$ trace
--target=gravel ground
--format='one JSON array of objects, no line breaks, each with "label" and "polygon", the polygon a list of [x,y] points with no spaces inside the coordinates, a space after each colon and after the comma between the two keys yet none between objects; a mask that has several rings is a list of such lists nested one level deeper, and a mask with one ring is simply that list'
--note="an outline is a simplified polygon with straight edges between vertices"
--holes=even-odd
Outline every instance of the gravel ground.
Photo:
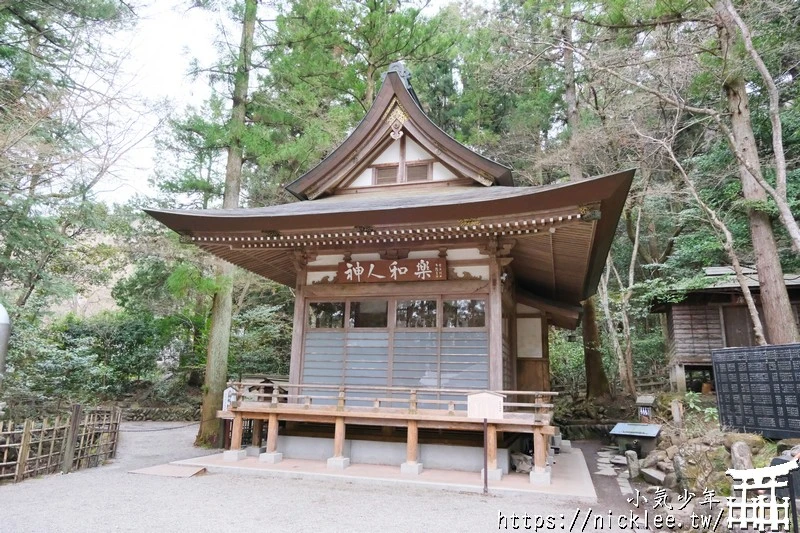
[{"label": "gravel ground", "polygon": [[[567,515],[566,532],[576,509],[588,510],[589,505],[545,496],[487,496],[414,487],[402,488],[364,485],[332,480],[323,481],[275,479],[233,474],[210,474],[184,479],[128,474],[130,470],[208,454],[213,451],[192,448],[196,425],[168,431],[142,431],[176,427],[176,423],[136,422],[124,424],[117,458],[110,464],[65,475],[54,475],[0,487],[0,533],[32,532],[55,533],[62,532],[159,531],[201,533],[246,530],[252,531],[321,532],[395,531],[402,532],[439,531],[473,532],[498,530],[498,511],[507,515]],[[595,510],[608,508],[602,498]]]}]

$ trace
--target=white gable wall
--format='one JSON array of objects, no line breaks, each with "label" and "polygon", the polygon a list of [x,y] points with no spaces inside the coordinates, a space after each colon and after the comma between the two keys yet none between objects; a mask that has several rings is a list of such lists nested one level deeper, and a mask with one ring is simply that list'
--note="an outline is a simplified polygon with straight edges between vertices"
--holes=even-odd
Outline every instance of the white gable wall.
[{"label": "white gable wall", "polygon": [[[411,163],[418,161],[428,161],[437,159],[416,142],[410,138],[406,138],[406,162]],[[372,165],[399,163],[400,159],[400,139],[390,144],[372,163]],[[373,172],[372,168],[368,168],[363,171],[352,181],[344,188],[355,188],[368,187],[373,185]],[[439,161],[433,162],[432,177],[433,181],[445,181],[458,179],[457,177]]]}]

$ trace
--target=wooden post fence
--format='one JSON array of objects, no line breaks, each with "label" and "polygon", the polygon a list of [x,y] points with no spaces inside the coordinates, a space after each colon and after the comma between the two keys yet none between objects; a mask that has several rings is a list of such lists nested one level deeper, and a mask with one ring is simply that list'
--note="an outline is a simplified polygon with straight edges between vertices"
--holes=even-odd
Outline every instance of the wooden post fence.
[{"label": "wooden post fence", "polygon": [[71,408],[70,418],[60,417],[38,420],[28,419],[21,423],[10,421],[0,421],[0,483],[7,481],[19,482],[27,478],[54,473],[58,471],[66,473],[78,468],[98,466],[115,456],[118,443],[121,409],[84,411],[79,404]]}]

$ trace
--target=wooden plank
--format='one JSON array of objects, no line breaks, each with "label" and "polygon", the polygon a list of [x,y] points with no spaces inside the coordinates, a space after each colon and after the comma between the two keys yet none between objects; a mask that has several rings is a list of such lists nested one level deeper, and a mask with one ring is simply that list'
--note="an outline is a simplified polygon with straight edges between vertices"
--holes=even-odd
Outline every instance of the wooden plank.
[{"label": "wooden plank", "polygon": [[409,420],[407,428],[407,462],[414,463],[418,462],[418,423],[414,420]]},{"label": "wooden plank", "polygon": [[21,443],[18,453],[16,471],[14,481],[19,482],[23,480],[25,476],[29,453],[31,440],[31,434],[33,427],[33,421],[30,419],[26,419],[24,423]]},{"label": "wooden plank", "polygon": [[312,298],[345,298],[351,296],[360,297],[377,296],[392,297],[396,296],[407,297],[416,295],[429,296],[433,294],[487,294],[489,290],[489,282],[481,280],[461,280],[457,281],[434,281],[421,284],[417,283],[373,283],[365,285],[352,285],[344,284],[340,285],[328,284],[312,285],[306,286],[305,296]]},{"label": "wooden plank", "polygon": [[71,471],[75,457],[75,447],[77,442],[79,425],[82,414],[82,408],[80,404],[74,404],[70,416],[70,424],[67,430],[64,445],[65,445],[62,466],[62,473],[66,474]]}]

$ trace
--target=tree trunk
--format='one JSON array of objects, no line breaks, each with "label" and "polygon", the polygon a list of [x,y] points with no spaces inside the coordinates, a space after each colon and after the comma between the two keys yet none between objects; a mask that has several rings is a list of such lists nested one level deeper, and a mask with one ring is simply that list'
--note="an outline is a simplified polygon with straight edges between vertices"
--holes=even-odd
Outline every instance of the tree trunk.
[{"label": "tree trunk", "polygon": [[[773,345],[798,342],[798,332],[787,291],[769,214],[752,206],[748,211],[748,219],[759,279],[761,298],[767,341]],[[746,200],[763,204],[767,202],[767,194],[757,181],[763,179],[751,122],[746,83],[740,71],[730,71],[724,89],[730,113],[731,131],[736,145],[733,149],[746,160],[738,164],[743,193]],[[733,53],[733,37],[729,30],[731,22],[729,13],[722,3],[718,3],[715,8],[721,19],[719,30],[724,55]]]},{"label": "tree trunk", "polygon": [[[216,268],[217,278],[220,282],[213,299],[201,414],[201,422],[195,445],[220,447],[221,443],[221,423],[216,417],[216,411],[221,408],[224,389],[226,388],[232,305],[232,278],[235,268],[232,264],[220,261]],[[234,77],[233,102],[231,117],[229,124],[229,140],[223,203],[223,208],[230,209],[238,208],[243,160],[243,136],[245,128],[245,117],[257,7],[257,0],[246,0],[241,41]]]},{"label": "tree trunk", "polygon": [[610,386],[603,364],[603,356],[599,342],[600,337],[597,322],[595,301],[593,297],[586,300],[583,305],[582,327],[586,381],[586,399],[610,395]]},{"label": "tree trunk", "polygon": [[[583,302],[582,325],[582,333],[584,353],[584,364],[586,371],[587,398],[596,397],[610,394],[610,386],[602,363],[601,340],[596,321],[596,307],[593,299],[589,298]],[[579,181],[582,177],[578,153],[577,142],[575,136],[579,127],[579,114],[577,104],[577,93],[572,35],[572,20],[568,17],[562,31],[565,92],[564,97],[567,113],[566,117],[569,134],[569,158],[568,165],[570,181]],[[564,9],[571,10],[568,3]]]}]

